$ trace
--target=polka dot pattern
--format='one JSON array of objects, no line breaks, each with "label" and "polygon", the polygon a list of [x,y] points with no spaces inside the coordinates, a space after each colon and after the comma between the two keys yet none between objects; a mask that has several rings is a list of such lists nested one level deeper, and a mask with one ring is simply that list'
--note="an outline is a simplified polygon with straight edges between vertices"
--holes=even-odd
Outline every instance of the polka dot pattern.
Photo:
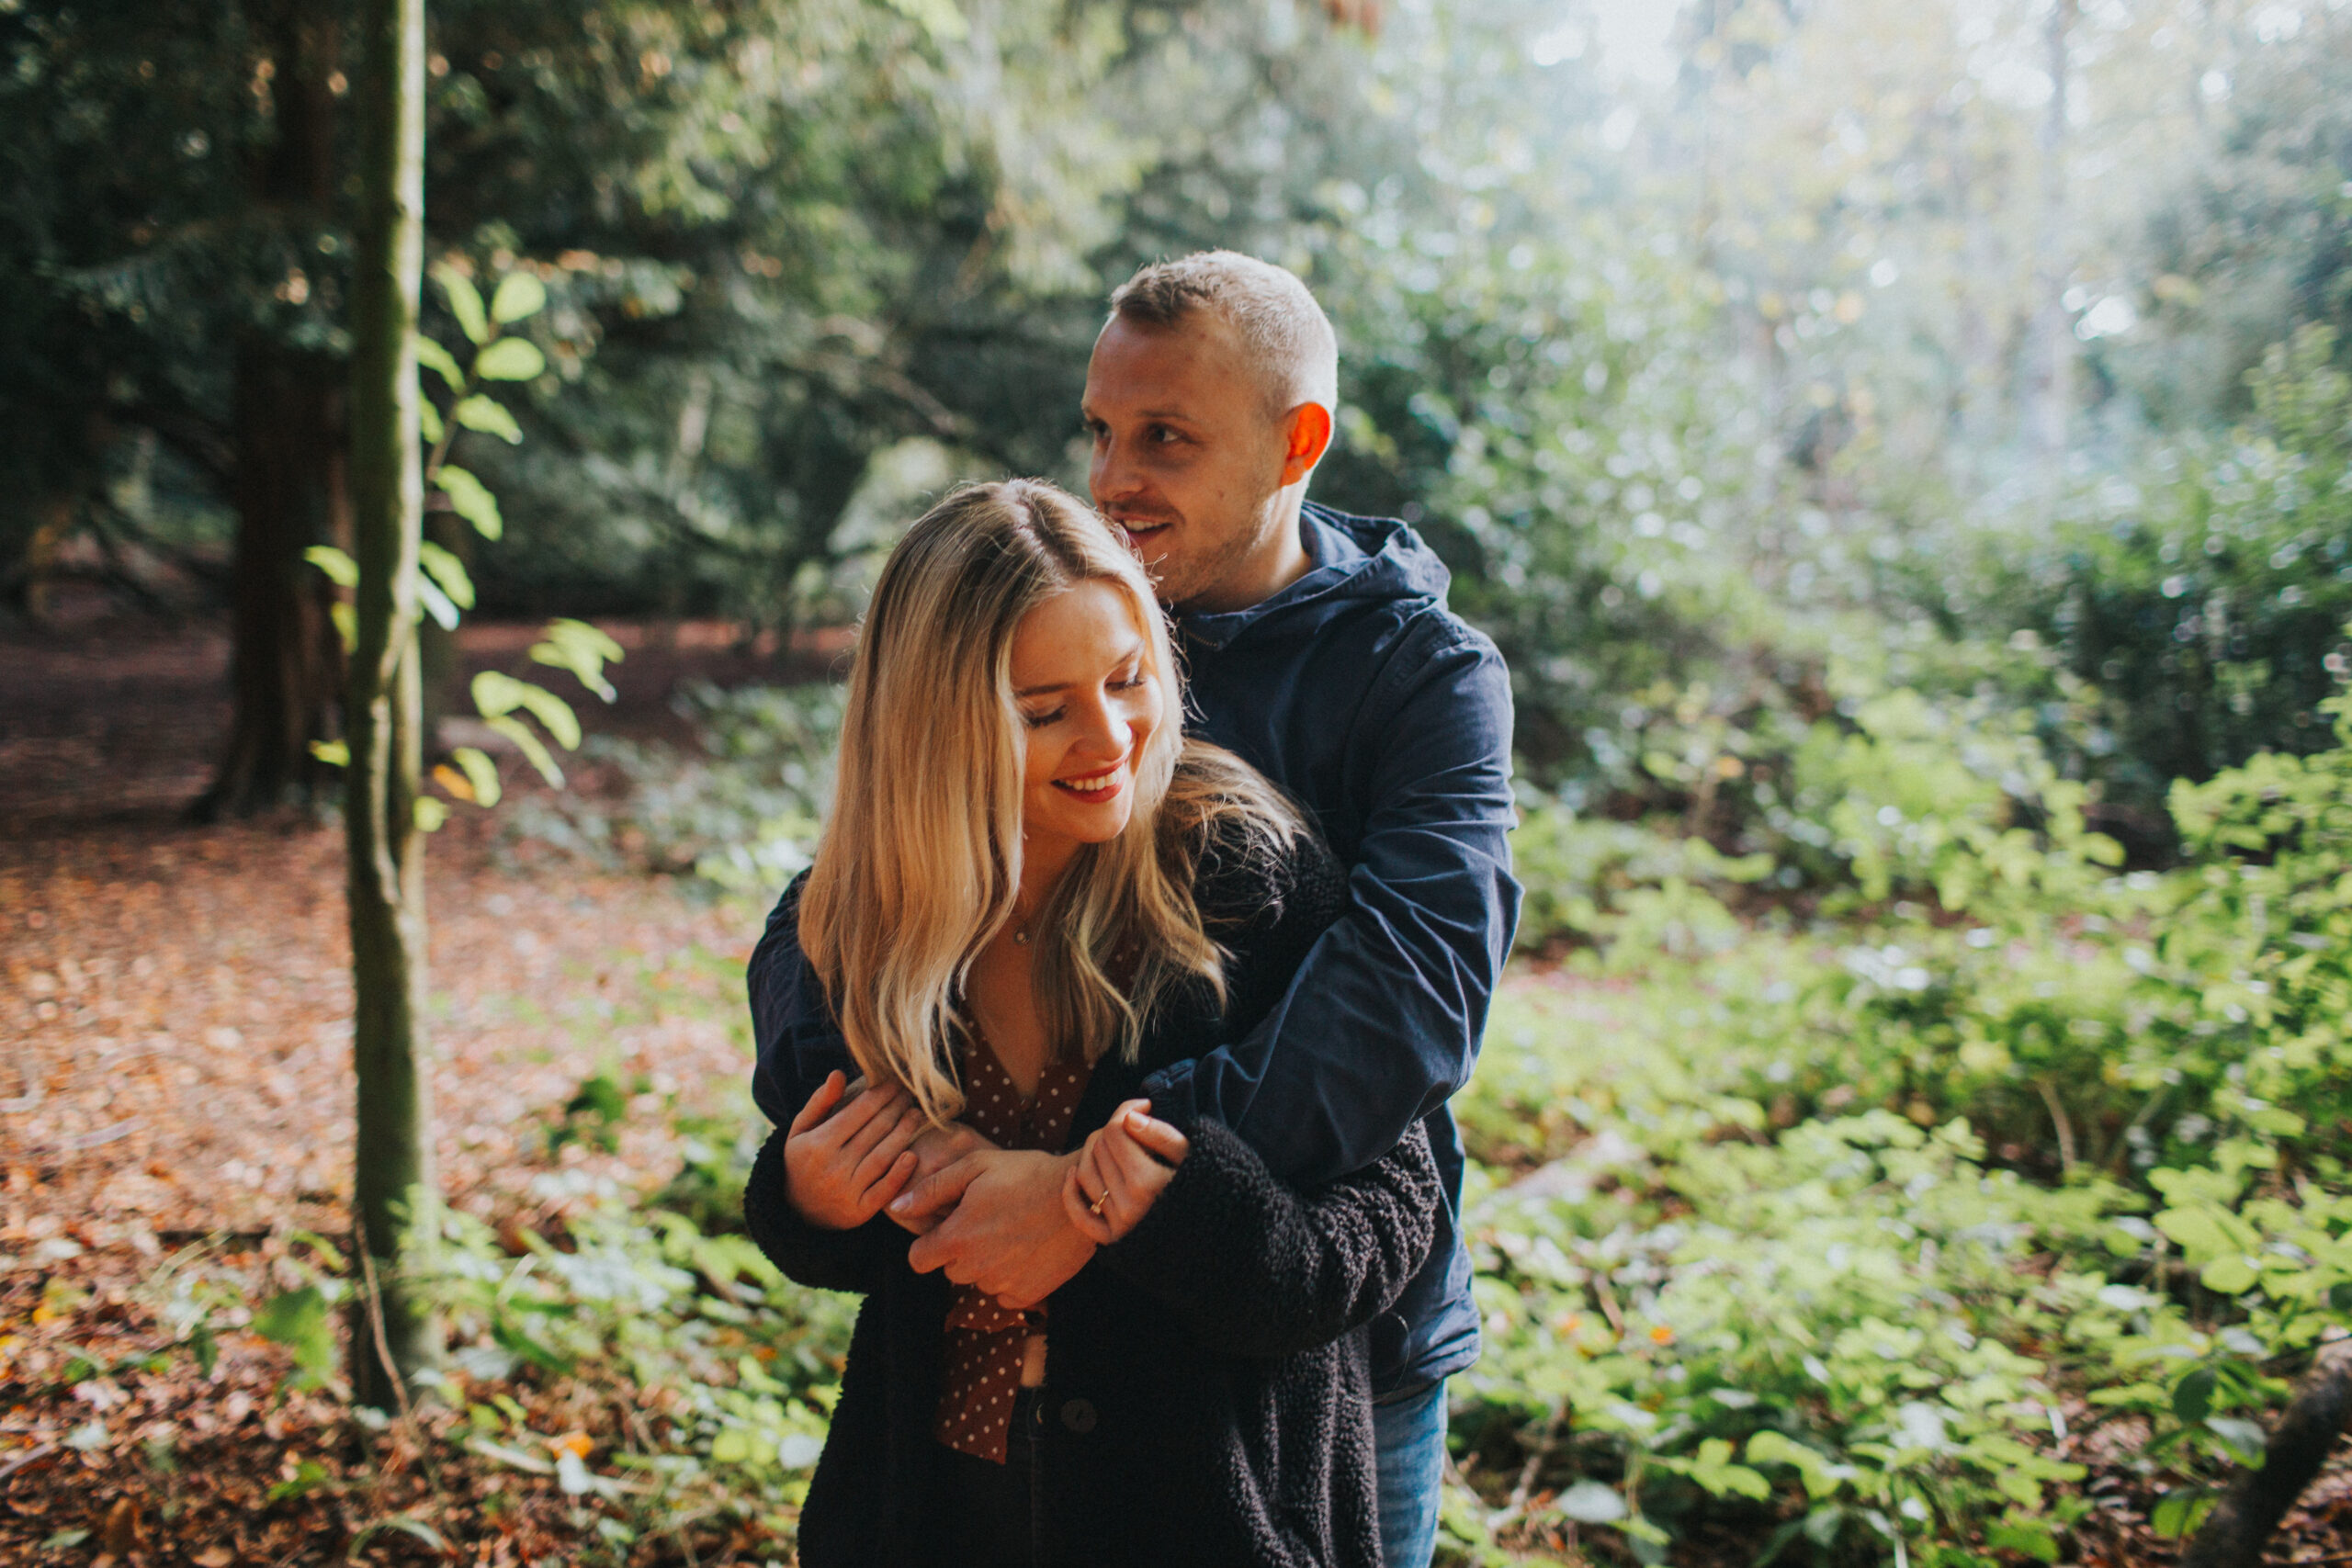
[{"label": "polka dot pattern", "polygon": [[[1026,1339],[1044,1331],[1046,1315],[1043,1306],[1025,1312],[1009,1311],[971,1285],[955,1286],[945,1326],[945,1376],[933,1429],[936,1439],[959,1452],[1001,1464],[1006,1461],[1012,1405],[1019,1390]],[[1046,1065],[1034,1097],[1023,1098],[988,1043],[975,1030],[962,1056],[967,1095],[964,1121],[1001,1147],[1061,1153],[1065,1148],[1077,1106],[1091,1076],[1091,1063],[1057,1060]]]}]

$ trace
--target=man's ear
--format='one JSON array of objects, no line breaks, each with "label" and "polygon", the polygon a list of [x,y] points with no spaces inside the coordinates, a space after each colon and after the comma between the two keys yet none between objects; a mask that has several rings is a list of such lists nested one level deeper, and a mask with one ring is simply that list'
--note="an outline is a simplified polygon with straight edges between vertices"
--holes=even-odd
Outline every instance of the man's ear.
[{"label": "man's ear", "polygon": [[1309,402],[1295,407],[1286,416],[1286,446],[1280,488],[1287,488],[1304,479],[1317,465],[1329,448],[1333,434],[1332,413],[1319,403]]}]

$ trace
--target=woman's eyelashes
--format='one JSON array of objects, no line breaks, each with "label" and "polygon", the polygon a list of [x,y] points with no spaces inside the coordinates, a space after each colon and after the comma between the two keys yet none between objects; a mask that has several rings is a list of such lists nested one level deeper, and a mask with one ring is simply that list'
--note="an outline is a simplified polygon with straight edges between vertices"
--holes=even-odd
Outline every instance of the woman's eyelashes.
[{"label": "woman's eyelashes", "polygon": [[[1114,676],[1105,682],[1106,689],[1114,692],[1134,691],[1147,684],[1151,677],[1137,665],[1123,674]],[[1068,706],[1062,705],[1043,713],[1023,713],[1022,716],[1027,727],[1033,729],[1045,728],[1068,716]]]}]

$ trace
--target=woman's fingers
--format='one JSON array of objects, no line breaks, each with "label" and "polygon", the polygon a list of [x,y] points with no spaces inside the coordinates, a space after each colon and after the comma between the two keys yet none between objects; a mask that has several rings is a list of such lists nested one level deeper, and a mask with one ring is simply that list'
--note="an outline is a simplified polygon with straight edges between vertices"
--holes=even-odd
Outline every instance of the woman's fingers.
[{"label": "woman's fingers", "polygon": [[876,1200],[870,1189],[900,1159],[926,1122],[919,1108],[910,1101],[885,1128],[882,1134],[858,1161],[852,1174],[852,1187],[861,1194],[861,1202],[876,1209],[892,1193]]},{"label": "woman's fingers", "polygon": [[845,1090],[845,1081],[842,1074],[836,1070],[827,1076],[789,1124],[787,1137],[798,1137],[821,1122],[842,1097]]},{"label": "woman's fingers", "polygon": [[1132,1102],[1115,1121],[1146,1152],[1170,1167],[1180,1165],[1189,1153],[1189,1139],[1173,1125],[1151,1117],[1148,1112],[1148,1102]]},{"label": "woman's fingers", "polygon": [[1101,1213],[1105,1206],[1104,1195],[1108,1190],[1104,1147],[1107,1138],[1107,1129],[1090,1136],[1074,1168],[1080,1179],[1083,1200],[1092,1213]]},{"label": "woman's fingers", "polygon": [[1127,1129],[1124,1119],[1105,1130],[1101,1163],[1108,1200],[1104,1206],[1117,1234],[1124,1235],[1143,1219],[1174,1177],[1173,1168],[1154,1156]]},{"label": "woman's fingers", "polygon": [[1150,1197],[1156,1195],[1139,1168],[1149,1168],[1152,1163],[1130,1139],[1123,1135],[1106,1139],[1102,1163],[1103,1190],[1109,1195],[1103,1208],[1116,1230],[1124,1234],[1149,1205]]},{"label": "woman's fingers", "polygon": [[848,1102],[833,1120],[840,1123],[838,1146],[844,1160],[854,1165],[893,1129],[899,1110],[909,1101],[905,1092],[893,1084],[880,1089],[868,1088]]},{"label": "woman's fingers", "polygon": [[1115,1124],[1115,1135],[1104,1140],[1104,1162],[1113,1179],[1123,1182],[1136,1191],[1156,1191],[1170,1174],[1169,1167],[1160,1164],[1123,1124]]},{"label": "woman's fingers", "polygon": [[913,1178],[919,1168],[919,1162],[911,1150],[899,1154],[877,1181],[864,1193],[860,1202],[869,1218],[899,1193]]},{"label": "woman's fingers", "polygon": [[1122,1105],[1106,1126],[1089,1137],[1065,1178],[1062,1195],[1065,1213],[1075,1229],[1097,1245],[1108,1245],[1132,1231],[1172,1178],[1173,1168],[1189,1151],[1189,1143],[1176,1128],[1148,1117],[1148,1101],[1137,1100]]},{"label": "woman's fingers", "polygon": [[1097,1245],[1107,1245],[1115,1239],[1111,1224],[1101,1213],[1091,1208],[1087,1186],[1080,1167],[1074,1165],[1066,1174],[1062,1197],[1065,1211],[1074,1228]]}]

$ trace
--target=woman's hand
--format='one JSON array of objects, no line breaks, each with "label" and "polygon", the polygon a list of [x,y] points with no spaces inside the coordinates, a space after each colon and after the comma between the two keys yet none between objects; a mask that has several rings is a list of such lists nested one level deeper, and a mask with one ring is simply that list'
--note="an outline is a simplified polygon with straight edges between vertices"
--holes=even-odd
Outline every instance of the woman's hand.
[{"label": "woman's hand", "polygon": [[918,1168],[918,1156],[910,1146],[927,1123],[911,1097],[895,1084],[877,1089],[863,1082],[854,1089],[842,1072],[831,1072],[788,1126],[785,1150],[787,1199],[805,1222],[820,1228],[843,1231],[864,1224],[900,1191]]},{"label": "woman's hand", "polygon": [[1123,1103],[1103,1128],[1090,1136],[1065,1179],[1062,1197],[1065,1209],[1077,1230],[1099,1245],[1109,1245],[1132,1232],[1167,1186],[1189,1151],[1189,1141],[1177,1128],[1150,1117],[1148,1100],[1137,1100]]}]

